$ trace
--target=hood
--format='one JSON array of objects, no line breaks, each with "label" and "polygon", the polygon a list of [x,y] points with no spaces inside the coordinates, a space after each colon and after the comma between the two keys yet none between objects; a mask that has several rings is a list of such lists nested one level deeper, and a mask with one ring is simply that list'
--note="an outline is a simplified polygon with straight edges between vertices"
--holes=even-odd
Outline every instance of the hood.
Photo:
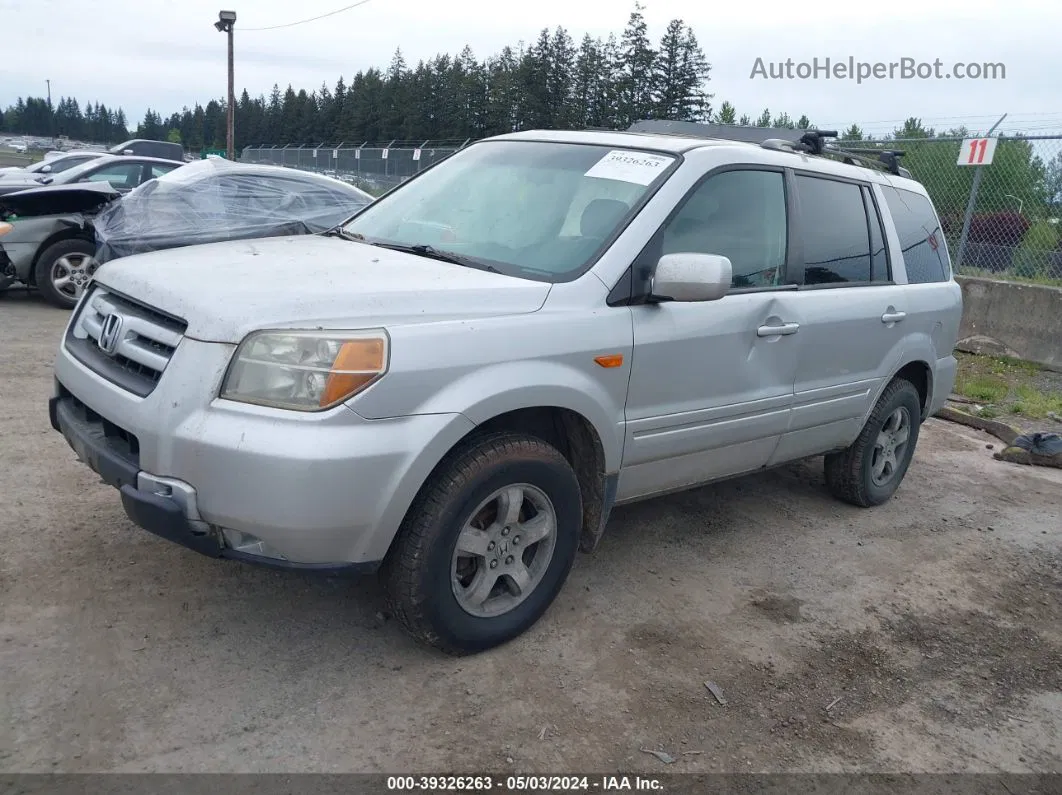
[{"label": "hood", "polygon": [[52,185],[21,190],[0,196],[0,214],[12,214],[23,217],[92,212],[121,195],[105,181],[100,183],[81,183],[69,185]]},{"label": "hood", "polygon": [[551,284],[502,275],[332,237],[309,235],[262,240],[226,242],[152,252],[106,262],[96,271],[95,282],[188,321],[187,335],[203,341],[238,343],[251,331],[266,328],[361,328],[529,313],[540,309],[549,292]]}]

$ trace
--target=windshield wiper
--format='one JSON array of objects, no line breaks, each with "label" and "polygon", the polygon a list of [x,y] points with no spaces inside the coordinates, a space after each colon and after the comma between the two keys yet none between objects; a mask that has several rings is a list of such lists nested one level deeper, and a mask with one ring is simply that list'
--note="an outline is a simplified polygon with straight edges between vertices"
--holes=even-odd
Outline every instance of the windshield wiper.
[{"label": "windshield wiper", "polygon": [[494,273],[502,273],[495,267],[479,259],[451,252],[438,250],[430,245],[424,244],[409,245],[383,242],[373,242],[372,245],[413,254],[441,261],[482,270]]},{"label": "windshield wiper", "polygon": [[338,237],[342,239],[354,242],[359,242],[363,243],[367,242],[362,235],[349,232],[341,226],[337,226],[322,233],[322,235]]}]

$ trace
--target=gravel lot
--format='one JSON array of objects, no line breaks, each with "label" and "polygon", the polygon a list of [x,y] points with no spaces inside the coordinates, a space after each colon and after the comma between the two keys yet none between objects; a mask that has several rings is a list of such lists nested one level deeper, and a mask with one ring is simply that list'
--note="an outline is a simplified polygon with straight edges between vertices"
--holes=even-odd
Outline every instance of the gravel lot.
[{"label": "gravel lot", "polygon": [[[933,419],[926,427],[909,477],[891,504],[866,512],[833,502],[824,491],[819,460],[616,511],[599,552],[581,557],[559,600],[536,629],[504,648],[473,658],[449,659],[412,645],[384,615],[377,583],[314,578],[213,561],[139,531],[125,518],[116,492],[98,483],[46,421],[52,358],[67,315],[26,294],[0,296],[0,467],[4,475],[0,537],[0,771],[294,771],[440,772],[459,759],[462,772],[901,771],[1062,771],[1062,472],[993,462],[987,436]],[[676,759],[668,766],[642,749],[663,750]],[[707,690],[706,680],[722,690],[724,706]]]}]

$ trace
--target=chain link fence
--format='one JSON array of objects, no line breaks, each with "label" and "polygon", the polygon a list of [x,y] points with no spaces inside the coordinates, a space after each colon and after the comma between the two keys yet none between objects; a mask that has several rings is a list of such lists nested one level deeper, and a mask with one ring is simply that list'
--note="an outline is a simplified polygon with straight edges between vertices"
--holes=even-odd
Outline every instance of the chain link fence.
[{"label": "chain link fence", "polygon": [[326,142],[314,145],[274,147],[246,147],[239,158],[243,162],[285,166],[329,175],[350,182],[375,195],[380,195],[405,180],[457,151],[470,141],[435,140],[413,142],[393,141],[388,143],[334,144]]},{"label": "chain link fence", "polygon": [[1062,285],[1062,136],[999,137],[995,138],[927,138],[873,142],[838,142],[839,146],[902,151],[901,165],[926,187],[937,208],[957,273]]},{"label": "chain link fence", "polygon": [[[924,138],[869,142],[838,141],[840,147],[902,151],[901,165],[926,187],[937,208],[956,273],[1062,284],[1062,136],[999,137],[992,139]],[[273,147],[249,147],[242,152],[243,162],[275,164],[328,174],[353,183],[377,196],[467,145],[469,141],[392,142],[388,143],[337,144]]]}]

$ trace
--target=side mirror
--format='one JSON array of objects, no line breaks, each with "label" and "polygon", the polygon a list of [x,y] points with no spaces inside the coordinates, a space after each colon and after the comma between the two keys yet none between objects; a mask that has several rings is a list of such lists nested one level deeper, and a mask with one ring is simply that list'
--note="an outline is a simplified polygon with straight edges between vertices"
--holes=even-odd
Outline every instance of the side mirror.
[{"label": "side mirror", "polygon": [[651,297],[657,301],[696,302],[713,301],[722,298],[731,289],[732,275],[732,265],[728,257],[699,253],[672,253],[660,258],[651,281]]},{"label": "side mirror", "polygon": [[44,165],[40,170],[41,173],[51,173],[52,171],[52,166],[50,165]]}]

